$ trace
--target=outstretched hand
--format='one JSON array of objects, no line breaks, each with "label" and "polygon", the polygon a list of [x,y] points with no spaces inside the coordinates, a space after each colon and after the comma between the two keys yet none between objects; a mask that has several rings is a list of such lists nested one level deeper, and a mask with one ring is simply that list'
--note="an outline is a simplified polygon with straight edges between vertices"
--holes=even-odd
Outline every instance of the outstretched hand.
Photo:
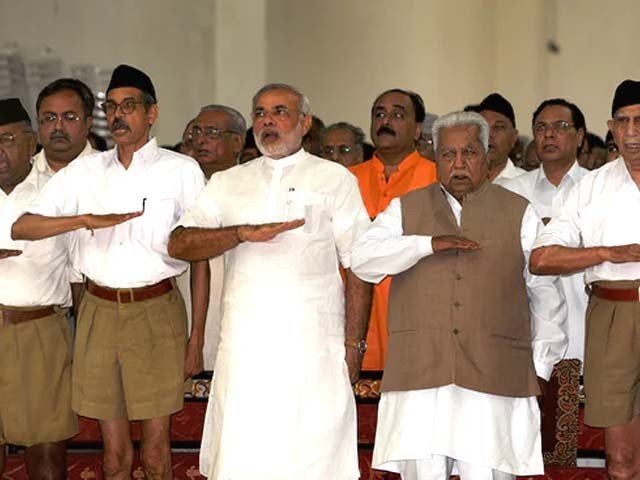
[{"label": "outstretched hand", "polygon": [[443,235],[441,236],[436,236],[432,238],[432,246],[434,253],[450,250],[478,250],[482,247],[478,243],[465,237],[456,235]]},{"label": "outstretched hand", "polygon": [[12,249],[0,249],[0,259],[3,259],[20,255],[23,253],[22,250]]},{"label": "outstretched hand", "polygon": [[304,219],[292,220],[294,221],[272,223],[255,225],[245,225],[237,227],[237,234],[240,241],[255,242],[266,242],[271,240],[283,232],[297,228],[305,224]]},{"label": "outstretched hand", "polygon": [[94,230],[111,227],[125,222],[142,215],[144,211],[137,211],[139,212],[134,212],[119,214],[86,214],[84,220],[84,227],[94,233]]},{"label": "outstretched hand", "polygon": [[607,261],[613,263],[617,263],[640,262],[640,244],[628,244],[619,246],[606,247]]}]

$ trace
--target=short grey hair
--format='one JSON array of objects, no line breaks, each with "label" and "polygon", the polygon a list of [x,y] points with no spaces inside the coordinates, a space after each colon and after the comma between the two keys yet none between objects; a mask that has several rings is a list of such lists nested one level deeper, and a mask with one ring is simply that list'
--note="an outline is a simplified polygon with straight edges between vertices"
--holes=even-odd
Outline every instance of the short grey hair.
[{"label": "short grey hair", "polygon": [[324,129],[321,135],[321,140],[324,141],[326,137],[330,132],[338,130],[346,130],[350,131],[353,135],[355,140],[356,145],[361,147],[364,145],[366,137],[364,131],[360,128],[354,125],[347,122],[337,122],[330,125]]},{"label": "short grey hair", "polygon": [[292,93],[298,97],[298,108],[302,115],[306,116],[311,113],[310,103],[308,98],[297,88],[288,84],[282,83],[271,83],[264,86],[253,96],[252,103],[252,110],[255,110],[258,98],[265,93],[275,90],[285,90]]},{"label": "short grey hair", "polygon": [[434,144],[434,151],[437,152],[439,141],[439,134],[442,129],[464,126],[477,126],[479,129],[478,137],[486,154],[488,150],[489,138],[489,126],[485,119],[478,113],[474,112],[457,111],[440,117],[434,123],[432,129],[432,136]]},{"label": "short grey hair", "polygon": [[243,139],[246,134],[246,122],[242,114],[238,111],[230,107],[222,105],[215,104],[211,104],[205,106],[201,108],[200,113],[211,111],[212,112],[221,112],[226,114],[229,118],[229,129],[234,132],[243,136]]}]

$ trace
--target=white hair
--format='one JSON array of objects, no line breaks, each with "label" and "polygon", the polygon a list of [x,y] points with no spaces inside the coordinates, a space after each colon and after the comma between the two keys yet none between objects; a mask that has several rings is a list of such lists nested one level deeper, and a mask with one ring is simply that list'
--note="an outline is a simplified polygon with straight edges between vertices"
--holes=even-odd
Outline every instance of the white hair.
[{"label": "white hair", "polygon": [[265,93],[274,90],[286,90],[298,97],[298,108],[301,114],[305,116],[311,113],[310,103],[308,98],[297,88],[288,84],[280,83],[272,83],[264,86],[254,95],[252,102],[252,109],[255,109],[259,97]]},{"label": "white hair", "polygon": [[437,151],[439,142],[439,134],[442,129],[464,126],[478,126],[478,139],[482,145],[485,154],[487,153],[489,141],[489,126],[485,119],[479,114],[475,112],[468,112],[460,111],[447,114],[438,118],[434,123],[432,127],[432,136],[434,144],[434,151]]}]

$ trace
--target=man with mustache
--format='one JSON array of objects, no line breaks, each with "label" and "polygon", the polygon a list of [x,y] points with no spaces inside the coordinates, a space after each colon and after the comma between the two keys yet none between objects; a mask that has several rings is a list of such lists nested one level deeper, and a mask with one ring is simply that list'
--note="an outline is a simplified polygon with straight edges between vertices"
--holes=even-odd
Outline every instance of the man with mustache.
[{"label": "man with mustache", "polygon": [[[545,224],[551,219],[559,216],[572,188],[589,172],[578,164],[577,157],[585,135],[586,128],[584,115],[576,105],[564,99],[557,98],[543,101],[533,113],[532,126],[537,157],[541,160],[541,168],[502,182],[503,186],[527,199]],[[584,317],[587,307],[588,297],[585,292],[584,270],[573,274],[559,277],[567,301],[568,313],[568,345],[565,358],[584,360]]]},{"label": "man with mustache", "polygon": [[74,352],[72,405],[77,414],[98,419],[104,443],[103,470],[106,479],[129,479],[133,459],[130,420],[141,420],[141,458],[147,479],[168,479],[172,477],[169,430],[171,414],[183,408],[183,380],[202,370],[203,331],[208,297],[209,271],[207,262],[192,263],[193,291],[191,336],[186,333],[185,305],[172,280],[187,268],[187,264],[168,256],[167,247],[170,231],[204,185],[204,178],[195,161],[183,155],[159,148],[149,132],[159,116],[156,95],[151,79],[142,71],[127,65],[120,65],[113,72],[103,107],[116,149],[76,159],[52,178],[40,193],[38,198],[13,225],[12,234],[15,239],[36,240],[74,231],[79,245],[78,267],[86,279],[86,290],[80,307]]},{"label": "man with mustache", "polygon": [[[237,164],[245,142],[246,124],[242,115],[235,109],[221,105],[208,105],[203,107],[197,117],[189,123],[189,140],[192,144],[193,156],[200,166],[207,180],[216,172],[225,170]],[[209,301],[206,321],[203,354],[204,370],[213,370],[217,353],[220,332],[221,308],[221,301],[224,265],[223,256],[209,259],[210,274]],[[177,277],[177,284],[187,304],[190,304],[191,295],[190,276],[190,269]],[[191,314],[187,311],[188,329],[191,325]]]},{"label": "man with mustache", "polygon": [[88,137],[93,121],[93,111],[95,103],[94,95],[86,84],[76,79],[64,78],[55,81],[46,86],[39,94],[36,103],[36,109],[38,117],[38,132],[40,142],[43,146],[43,150],[34,157],[34,164],[36,168],[50,176],[78,157],[96,153],[88,141]]},{"label": "man with mustache", "polygon": [[513,108],[509,101],[498,93],[492,93],[482,100],[480,104],[474,107],[473,111],[480,113],[490,126],[489,149],[488,155],[490,163],[488,175],[490,180],[499,184],[505,180],[517,177],[526,171],[515,166],[509,156],[518,139],[518,131],[515,124],[515,116]]},{"label": "man with mustache", "polygon": [[[79,80],[70,78],[61,78],[47,85],[39,94],[36,103],[36,109],[38,117],[38,136],[43,148],[34,158],[33,164],[43,177],[49,178],[76,158],[98,152],[91,145],[88,139],[93,120],[93,111],[95,104],[95,98],[89,87]],[[82,276],[77,272],[70,269],[74,309],[78,307],[80,301]],[[74,247],[73,235],[67,235],[72,250]],[[70,257],[74,258],[76,254],[72,252]]]},{"label": "man with mustache", "polygon": [[[585,271],[584,281],[591,291],[586,317],[586,338],[584,375],[585,397],[585,423],[597,427],[604,427],[608,475],[613,479],[634,479],[640,477],[640,362],[640,338],[637,334],[640,316],[640,223],[637,218],[640,207],[640,82],[626,79],[617,88],[614,95],[608,126],[619,149],[620,158],[586,174],[570,192],[559,214],[554,216],[538,237],[531,256],[531,271],[540,274],[565,275]],[[577,128],[578,124],[567,127],[567,135]]]},{"label": "man with mustache", "polygon": [[12,223],[37,196],[50,177],[30,163],[36,144],[36,135],[32,129],[29,117],[17,98],[0,100],[0,450],[0,477],[4,466],[5,443],[24,446],[27,469],[30,479],[67,479],[65,440],[77,433],[77,419],[71,408],[70,330],[62,307],[70,303],[71,297],[68,274],[69,262],[66,239],[62,236],[35,242],[12,241],[10,234]]},{"label": "man with mustache", "polygon": [[526,199],[487,181],[489,124],[476,112],[455,112],[439,118],[433,126],[438,182],[394,200],[355,244],[352,256],[353,271],[364,280],[376,282],[393,274],[389,303],[389,351],[382,383],[372,467],[401,473],[403,480],[447,479],[455,462],[462,479],[512,479],[516,475],[543,474],[539,408],[536,398],[566,348],[564,300],[551,277],[535,277],[528,273],[527,262],[540,222]]},{"label": "man with mustache", "polygon": [[[284,84],[271,84],[260,89],[253,99],[253,126],[256,143],[264,156],[213,175],[193,207],[189,209],[170,238],[169,253],[190,262],[225,254],[224,307],[212,395],[209,400],[201,449],[200,471],[211,480],[240,479],[319,480],[323,479],[350,480],[359,478],[357,455],[355,404],[350,383],[358,378],[361,356],[361,339],[365,336],[370,289],[350,272],[351,245],[369,223],[354,177],[342,166],[315,156],[301,148],[303,136],[311,126],[310,101],[297,88]],[[259,408],[255,407],[255,393],[261,391]],[[345,268],[345,286],[338,266]]]},{"label": "man with mustache", "polygon": [[[371,111],[371,137],[376,149],[374,158],[349,169],[357,177],[362,197],[370,218],[373,219],[388,206],[391,200],[418,188],[424,187],[435,181],[435,165],[430,160],[424,159],[416,149],[416,143],[421,135],[421,125],[425,118],[425,109],[423,100],[417,93],[400,89],[391,89],[380,94],[374,102]],[[387,278],[373,286],[373,293],[369,326],[366,338],[367,349],[363,361],[363,370],[379,371],[384,369],[387,346],[387,305],[391,279]]]}]

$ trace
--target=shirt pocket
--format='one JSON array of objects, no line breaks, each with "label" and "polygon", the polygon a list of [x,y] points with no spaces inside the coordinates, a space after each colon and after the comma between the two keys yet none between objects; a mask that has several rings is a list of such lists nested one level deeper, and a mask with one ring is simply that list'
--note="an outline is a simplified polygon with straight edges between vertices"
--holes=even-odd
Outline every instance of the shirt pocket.
[{"label": "shirt pocket", "polygon": [[291,233],[299,235],[314,235],[319,233],[329,216],[329,197],[325,194],[304,190],[288,191],[285,207],[285,213],[284,217],[287,221],[299,219],[304,219],[305,223],[302,227],[292,230]]}]

